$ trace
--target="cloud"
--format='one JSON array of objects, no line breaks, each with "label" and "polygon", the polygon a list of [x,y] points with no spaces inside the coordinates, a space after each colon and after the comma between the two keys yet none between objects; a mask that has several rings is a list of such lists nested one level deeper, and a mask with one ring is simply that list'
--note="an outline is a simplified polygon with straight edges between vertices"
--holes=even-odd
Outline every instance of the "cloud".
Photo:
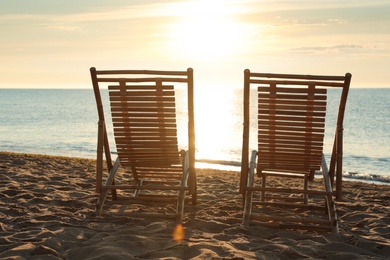
[{"label": "cloud", "polygon": [[341,45],[328,46],[308,47],[303,47],[289,49],[293,52],[296,53],[310,54],[319,53],[329,53],[342,52],[348,50],[364,49],[364,47],[359,45],[349,44],[339,44]]},{"label": "cloud", "polygon": [[77,31],[81,31],[83,30],[79,27],[77,26],[73,26],[57,25],[52,25],[50,26],[46,26],[45,28],[53,30],[62,31],[74,32]]}]

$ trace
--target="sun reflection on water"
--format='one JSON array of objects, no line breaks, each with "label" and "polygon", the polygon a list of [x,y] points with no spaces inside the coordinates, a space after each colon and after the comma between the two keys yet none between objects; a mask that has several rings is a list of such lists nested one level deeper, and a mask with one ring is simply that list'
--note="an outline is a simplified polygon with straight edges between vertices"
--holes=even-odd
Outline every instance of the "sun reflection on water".
[{"label": "sun reflection on water", "polygon": [[[211,88],[200,90],[195,100],[195,119],[196,137],[197,159],[229,160],[230,158],[223,157],[221,150],[222,147],[233,147],[241,142],[241,135],[233,139],[229,129],[237,128],[237,124],[242,124],[241,111],[237,111],[237,99],[236,92],[231,89],[222,89],[217,87]],[[232,145],[227,145],[229,143]]]}]

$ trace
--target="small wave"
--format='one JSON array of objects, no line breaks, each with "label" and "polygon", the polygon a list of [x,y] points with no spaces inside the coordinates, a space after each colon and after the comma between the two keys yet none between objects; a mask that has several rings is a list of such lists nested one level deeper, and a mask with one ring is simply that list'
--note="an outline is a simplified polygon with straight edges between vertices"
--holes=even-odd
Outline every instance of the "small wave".
[{"label": "small wave", "polygon": [[351,172],[347,172],[343,173],[343,178],[350,179],[362,180],[366,181],[370,181],[386,183],[390,183],[390,176],[385,176],[374,174],[365,173]]},{"label": "small wave", "polygon": [[239,167],[241,166],[241,162],[235,161],[218,160],[206,159],[200,159],[195,161],[197,162],[211,164],[223,165],[228,166],[235,166]]}]

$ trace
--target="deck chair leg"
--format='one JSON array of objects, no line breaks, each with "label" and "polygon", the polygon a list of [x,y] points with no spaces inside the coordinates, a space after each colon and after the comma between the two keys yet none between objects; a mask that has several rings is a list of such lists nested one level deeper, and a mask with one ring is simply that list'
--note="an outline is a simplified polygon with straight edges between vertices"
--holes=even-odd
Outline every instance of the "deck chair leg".
[{"label": "deck chair leg", "polygon": [[97,150],[96,169],[96,192],[101,194],[102,192],[103,171],[103,156],[104,130],[104,121],[99,120],[98,125],[98,129],[97,146]]},{"label": "deck chair leg", "polygon": [[332,188],[330,176],[328,170],[324,154],[322,157],[322,170],[324,181],[325,189],[328,194],[326,196],[326,206],[328,215],[331,222],[332,228],[332,232],[334,233],[339,233],[337,214],[335,202],[334,203]]},{"label": "deck chair leg", "polygon": [[[261,174],[262,179],[261,184],[262,188],[265,188],[266,186],[266,184],[267,174],[263,172]],[[264,202],[265,200],[266,194],[264,190],[262,191],[261,192],[261,201]]]},{"label": "deck chair leg", "polygon": [[196,170],[192,169],[193,170],[189,169],[189,171],[193,171],[191,172],[193,173],[189,172],[188,181],[188,183],[189,191],[191,195],[191,203],[192,205],[196,205],[197,203],[197,188],[196,177],[194,171]]},{"label": "deck chair leg", "polygon": [[181,224],[183,220],[184,214],[185,195],[186,189],[185,185],[181,185],[180,189],[178,192],[177,206],[176,213],[176,220],[177,224]]},{"label": "deck chair leg", "polygon": [[117,158],[112,168],[106,181],[102,191],[99,197],[96,207],[96,215],[100,215],[108,193],[108,191],[111,189],[107,187],[113,184],[114,179],[120,164],[119,159],[120,158]]},{"label": "deck chair leg", "polygon": [[[245,198],[245,202],[243,216],[243,225],[248,226],[249,224],[251,212],[252,206],[252,198],[253,194],[252,190],[248,190],[250,191],[246,191]],[[249,184],[248,187],[250,187]]]},{"label": "deck chair leg", "polygon": [[249,170],[248,178],[247,183],[247,187],[250,189],[246,189],[245,194],[245,202],[243,216],[243,225],[247,226],[249,225],[252,208],[252,206],[253,190],[251,189],[254,185],[254,177],[255,167],[256,163],[257,151],[252,151]]},{"label": "deck chair leg", "polygon": [[[141,190],[139,189],[135,189],[133,196],[136,197],[138,197]],[[142,179],[137,181],[137,185],[135,186],[141,186],[143,184],[143,180]]]},{"label": "deck chair leg", "polygon": [[249,225],[252,208],[252,204],[253,192],[251,188],[253,187],[253,183],[254,177],[251,171],[248,175],[248,179],[247,188],[248,188],[245,193],[245,201],[243,215],[243,225],[247,226]]},{"label": "deck chair leg", "polygon": [[95,214],[98,216],[100,216],[102,211],[102,209],[106,199],[108,191],[107,189],[104,189],[100,195],[97,202],[96,207]]},{"label": "deck chair leg", "polygon": [[183,154],[183,158],[184,157],[182,161],[183,167],[183,175],[178,193],[177,206],[176,220],[178,224],[182,223],[182,222],[184,215],[185,195],[186,191],[188,187],[187,185],[189,177],[189,167],[190,169],[189,162],[189,155],[190,154],[187,153]]},{"label": "deck chair leg", "polygon": [[306,175],[304,177],[304,189],[305,193],[303,195],[303,200],[305,205],[309,204],[308,203],[308,194],[306,192],[308,189],[308,184],[310,176]]},{"label": "deck chair leg", "polygon": [[178,224],[182,223],[184,214],[184,210],[185,196],[185,191],[183,187],[178,191],[177,209],[176,218],[177,225]]}]

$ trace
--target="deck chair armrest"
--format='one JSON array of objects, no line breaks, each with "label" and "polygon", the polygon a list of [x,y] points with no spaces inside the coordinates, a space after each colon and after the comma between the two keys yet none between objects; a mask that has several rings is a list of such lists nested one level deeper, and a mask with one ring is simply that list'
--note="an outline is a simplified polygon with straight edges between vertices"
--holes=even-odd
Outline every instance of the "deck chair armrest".
[{"label": "deck chair armrest", "polygon": [[104,138],[104,129],[105,125],[103,120],[99,120],[98,123],[98,128],[97,145],[97,155],[98,159],[103,156]]},{"label": "deck chair armrest", "polygon": [[96,192],[99,193],[102,191],[103,170],[103,162],[104,142],[104,121],[99,119],[98,124],[98,133],[97,140],[96,169]]},{"label": "deck chair armrest", "polygon": [[324,154],[322,156],[322,167],[321,165],[322,173],[324,178],[324,182],[327,193],[328,192],[332,194],[333,193],[333,189],[331,181],[329,174],[329,172],[328,168]]},{"label": "deck chair armrest", "polygon": [[256,164],[258,152],[255,150],[253,150],[251,154],[251,156],[249,166],[249,173],[248,175],[247,186],[252,187],[253,185],[254,177],[254,173],[256,168]]},{"label": "deck chair armrest", "polygon": [[182,160],[183,174],[183,178],[182,180],[183,184],[187,186],[188,179],[189,175],[190,166],[189,161],[189,151],[181,150],[180,152],[182,156]]}]

